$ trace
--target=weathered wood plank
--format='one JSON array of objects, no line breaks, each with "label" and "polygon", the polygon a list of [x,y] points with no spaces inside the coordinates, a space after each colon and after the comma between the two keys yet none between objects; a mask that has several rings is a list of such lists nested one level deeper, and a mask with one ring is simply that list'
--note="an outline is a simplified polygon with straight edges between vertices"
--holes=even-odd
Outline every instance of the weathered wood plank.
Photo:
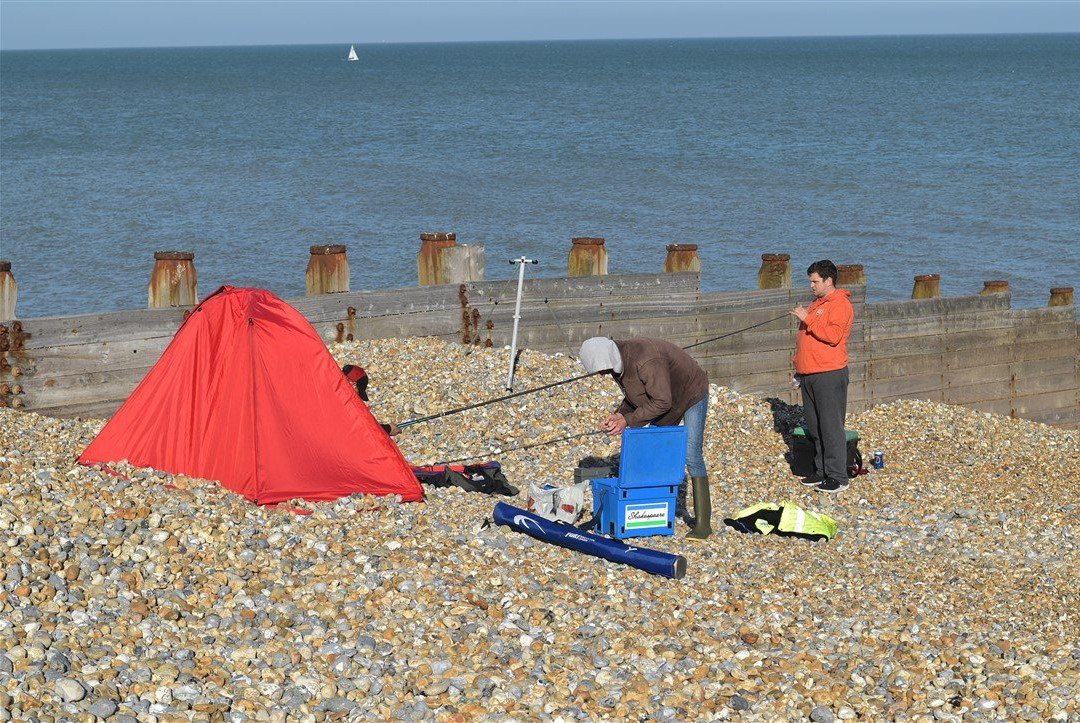
[{"label": "weathered wood plank", "polygon": [[[550,321],[557,318],[561,323],[589,322],[613,316],[627,318],[653,316],[691,315],[695,311],[693,295],[670,294],[662,298],[652,298],[640,295],[599,300],[593,299],[553,299],[546,301],[531,300],[522,302],[521,323],[529,323],[537,320]],[[514,303],[490,305],[470,304],[465,306],[449,304],[436,308],[367,314],[358,311],[353,317],[319,314],[308,317],[313,324],[344,323],[349,329],[384,319],[391,319],[399,324],[407,334],[417,319],[423,325],[428,315],[444,315],[459,318],[464,314],[471,315],[478,313],[483,321],[490,320],[499,325],[513,325]]]},{"label": "weathered wood plank", "polygon": [[1008,379],[987,383],[960,384],[943,389],[943,398],[946,403],[967,406],[975,403],[1000,400],[1008,401],[1010,397],[1010,390]]},{"label": "weathered wood plank", "polygon": [[1028,418],[1036,414],[1068,409],[1076,406],[1078,400],[1074,389],[1067,391],[1058,391],[1013,398],[1012,404],[1017,416]]},{"label": "weathered wood plank", "polygon": [[747,394],[760,394],[768,396],[774,396],[790,388],[790,374],[780,371],[768,371],[755,374],[745,374],[731,380],[730,384],[724,385],[740,393]]},{"label": "weathered wood plank", "polygon": [[[609,336],[616,339],[644,336],[663,338],[682,347],[698,343],[736,330],[708,319],[675,316],[671,317],[645,317],[599,320],[589,325],[524,325],[519,328],[519,345],[538,350],[551,347],[563,349],[569,344],[577,346],[589,336]],[[772,351],[771,346],[790,351],[794,348],[794,332],[789,330],[770,331],[771,324],[702,345],[710,355],[726,345],[728,350],[750,349]],[[495,343],[509,343],[510,330],[497,329],[491,334]],[[778,325],[786,322],[781,320],[774,323]]]},{"label": "weathered wood plank", "polygon": [[1076,339],[1076,324],[1066,320],[1067,321],[1047,322],[1035,324],[1019,323],[1016,329],[1016,343],[1023,343],[1039,341],[1050,343],[1059,341],[1066,342]]},{"label": "weathered wood plank", "polygon": [[717,383],[727,383],[722,381],[740,378],[746,375],[768,372],[784,374],[789,383],[792,369],[790,352],[775,352],[744,354],[734,354],[721,357],[708,357],[699,362],[709,375],[711,380]]},{"label": "weathered wood plank", "polygon": [[103,342],[127,341],[161,337],[172,338],[183,321],[184,308],[130,311],[101,314],[78,315],[63,317],[46,317],[20,320],[24,333],[30,335],[21,342],[23,349],[29,351],[42,348]]},{"label": "weathered wood plank", "polygon": [[943,380],[941,372],[928,373],[875,381],[871,385],[871,395],[876,400],[910,396],[938,401],[942,401]]},{"label": "weathered wood plank", "polygon": [[[60,377],[53,380],[45,380],[40,386],[27,387],[24,398],[27,409],[48,413],[52,409],[75,405],[93,404],[124,400],[145,376],[150,367],[118,370],[108,370],[88,372],[83,374]],[[54,380],[55,384],[48,384]]]},{"label": "weathered wood plank", "polygon": [[1010,307],[1009,295],[994,295],[977,295],[958,297],[941,297],[932,299],[879,302],[865,304],[866,318],[872,323],[907,318],[936,317],[967,312],[994,311],[1007,311]]},{"label": "weathered wood plank", "polygon": [[1080,410],[1076,407],[1064,407],[1040,412],[1031,413],[1024,417],[1032,421],[1053,426],[1062,427],[1069,429],[1076,429],[1080,428]]},{"label": "weathered wood plank", "polygon": [[50,416],[65,418],[100,419],[108,419],[122,406],[123,400],[111,400],[106,402],[67,405],[53,408],[44,413]]},{"label": "weathered wood plank", "polygon": [[943,377],[946,388],[964,386],[973,384],[994,385],[1005,384],[1005,396],[1008,396],[1008,389],[1014,373],[1014,366],[1010,363],[1003,364],[990,364],[980,367],[972,367],[964,369],[949,369],[944,372]]},{"label": "weathered wood plank", "polygon": [[869,359],[887,358],[913,355],[940,354],[946,351],[947,337],[941,333],[918,337],[905,337],[880,340],[868,339],[864,347]]},{"label": "weathered wood plank", "polygon": [[160,357],[173,338],[158,337],[144,340],[123,339],[115,341],[51,347],[35,350],[27,356],[32,360],[23,366],[23,378],[27,380],[57,378],[72,375],[80,375],[92,371],[119,370],[152,366]]},{"label": "weathered wood plank", "polygon": [[[569,291],[562,289],[544,289],[546,293],[524,294],[522,304],[524,318],[529,318],[547,307],[564,322],[593,321],[613,306],[618,314],[635,302],[647,309],[649,315],[695,313],[699,315],[773,312],[778,316],[796,303],[791,289],[725,294],[705,294],[685,292],[660,285],[644,289],[650,293],[641,293],[641,288],[625,286],[607,290],[608,296],[566,296]],[[349,307],[355,309],[355,324],[362,319],[390,315],[400,316],[405,334],[409,332],[408,317],[426,311],[450,311],[463,308],[463,300],[455,293],[453,297],[446,294],[449,287],[424,287],[422,294],[394,292],[356,292],[298,299],[294,305],[314,323],[349,323]],[[467,308],[479,310],[483,315],[496,321],[510,318],[513,312],[513,293],[481,298],[466,293]]]},{"label": "weathered wood plank", "polygon": [[866,323],[865,339],[870,343],[875,344],[881,341],[906,338],[945,334],[945,323],[943,317],[914,317],[883,321],[870,321]]},{"label": "weathered wood plank", "polygon": [[1078,353],[1067,343],[1048,343],[1044,341],[1013,343],[1006,341],[1012,335],[1005,335],[998,343],[973,345],[956,349],[952,337],[948,340],[949,350],[942,355],[946,367],[958,369],[1019,361],[1075,357]]},{"label": "weathered wood plank", "polygon": [[946,333],[950,334],[965,332],[971,332],[990,331],[1004,329],[1013,329],[1016,325],[1016,321],[1011,318],[1008,313],[997,310],[985,310],[985,311],[950,314],[943,317]]},{"label": "weathered wood plank", "polygon": [[1021,361],[1075,357],[1080,356],[1080,344],[1075,340],[1066,339],[1049,342],[1044,341],[1024,342],[1014,344],[1009,347],[1011,361]]},{"label": "weathered wood plank", "polygon": [[1047,373],[1022,375],[1018,373],[1013,385],[1014,395],[1020,397],[1044,393],[1057,392],[1067,394],[1071,391],[1074,398],[1076,397],[1077,383],[1077,376],[1075,370],[1062,373]]},{"label": "weathered wood plank", "polygon": [[1075,324],[1078,319],[1076,305],[1072,306],[1044,307],[1027,308],[1012,311],[1007,315],[1017,323],[1026,326],[1038,326],[1060,322],[1071,322]]},{"label": "weathered wood plank", "polygon": [[[360,291],[287,299],[290,303],[308,318],[321,321],[346,320],[350,306],[361,316],[411,310],[460,308],[466,304],[479,307],[491,306],[496,301],[513,305],[516,297],[516,283],[512,280],[466,283],[462,294],[460,284],[455,284],[370,291]],[[523,302],[531,303],[550,298],[600,299],[608,297],[654,296],[659,297],[697,293],[699,289],[698,275],[691,273],[671,274],[624,274],[599,277],[528,278],[522,286]]]},{"label": "weathered wood plank", "polygon": [[968,314],[957,316],[923,317],[903,318],[884,321],[871,321],[867,323],[868,329],[867,337],[872,341],[900,338],[909,336],[916,337],[931,334],[940,334],[955,338],[956,348],[981,343],[985,340],[1010,337],[1017,325],[998,313],[983,313],[978,315]]},{"label": "weathered wood plank", "polygon": [[1032,378],[1040,376],[1077,373],[1080,362],[1076,357],[1063,356],[1055,358],[1019,361],[1012,363],[1013,372],[1017,378]]},{"label": "weathered wood plank", "polygon": [[942,363],[947,370],[956,371],[987,366],[1010,363],[1012,359],[1011,349],[1009,345],[992,345],[990,346],[973,346],[958,350],[949,350],[941,354]]},{"label": "weathered wood plank", "polygon": [[919,354],[913,355],[896,356],[881,358],[873,357],[868,361],[870,378],[874,383],[898,377],[918,375],[942,371],[942,354]]},{"label": "weathered wood plank", "polygon": [[961,405],[976,411],[986,412],[1003,416],[1010,416],[1012,409],[1012,402],[1008,399],[991,399],[983,401],[975,401]]}]

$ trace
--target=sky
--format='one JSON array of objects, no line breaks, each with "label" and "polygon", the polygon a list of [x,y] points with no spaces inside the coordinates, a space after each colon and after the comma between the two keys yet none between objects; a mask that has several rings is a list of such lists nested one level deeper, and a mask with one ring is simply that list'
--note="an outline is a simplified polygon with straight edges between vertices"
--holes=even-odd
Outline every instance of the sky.
[{"label": "sky", "polygon": [[760,1],[616,0],[487,0],[302,1],[294,0],[0,0],[0,50],[35,49],[236,45],[289,45],[349,43],[712,37],[1080,32],[1080,0],[847,0]]}]

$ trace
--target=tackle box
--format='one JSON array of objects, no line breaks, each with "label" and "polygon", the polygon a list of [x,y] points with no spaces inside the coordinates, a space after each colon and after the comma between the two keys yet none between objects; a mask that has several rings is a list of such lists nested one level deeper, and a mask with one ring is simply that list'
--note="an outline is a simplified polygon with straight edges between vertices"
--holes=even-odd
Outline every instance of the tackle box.
[{"label": "tackle box", "polygon": [[597,531],[618,539],[656,535],[674,535],[674,513],[676,494],[684,479],[687,435],[684,426],[627,429],[623,431],[618,476],[592,480],[593,512],[597,519]]}]

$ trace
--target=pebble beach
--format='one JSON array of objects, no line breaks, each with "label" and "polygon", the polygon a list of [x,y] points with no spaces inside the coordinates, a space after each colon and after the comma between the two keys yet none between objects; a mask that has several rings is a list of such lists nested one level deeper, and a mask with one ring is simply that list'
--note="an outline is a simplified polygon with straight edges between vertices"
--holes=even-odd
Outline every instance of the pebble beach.
[{"label": "pebble beach", "polygon": [[[687,576],[674,581],[551,545],[485,522],[497,500],[523,506],[529,483],[569,485],[580,460],[617,454],[618,443],[591,432],[622,397],[612,381],[595,377],[412,426],[395,438],[410,463],[497,459],[521,494],[513,499],[429,487],[423,504],[357,495],[332,502],[261,508],[211,482],[116,463],[117,476],[73,462],[105,421],[57,419],[0,408],[0,719],[38,721],[613,720],[1080,720],[1080,436],[1078,432],[921,401],[896,401],[847,418],[868,465],[872,450],[885,451],[885,468],[856,478],[847,491],[830,495],[802,487],[785,460],[787,434],[802,420],[800,408],[712,385],[706,436],[715,534],[703,541],[687,540],[682,522],[673,536],[638,539],[641,545],[687,557]],[[370,376],[371,409],[379,420],[400,422],[504,395],[508,350],[465,347],[430,339],[350,342],[329,347],[339,363],[363,364]],[[738,533],[721,520],[754,503],[790,501],[838,520],[839,533],[827,543]],[[582,374],[576,358],[525,351],[516,369],[515,390],[527,389]]]}]

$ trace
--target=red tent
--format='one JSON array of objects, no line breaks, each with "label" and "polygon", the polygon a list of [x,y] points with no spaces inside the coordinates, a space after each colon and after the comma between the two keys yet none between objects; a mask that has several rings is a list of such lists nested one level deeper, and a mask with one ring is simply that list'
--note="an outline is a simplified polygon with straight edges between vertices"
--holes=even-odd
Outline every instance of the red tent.
[{"label": "red tent", "polygon": [[184,322],[158,362],[79,458],[81,464],[127,460],[133,465],[213,480],[259,504],[271,504],[294,498],[329,500],[354,493],[399,494],[407,501],[422,500],[423,492],[408,463],[357,395],[315,330],[299,312],[267,290],[223,287],[205,299]]}]

